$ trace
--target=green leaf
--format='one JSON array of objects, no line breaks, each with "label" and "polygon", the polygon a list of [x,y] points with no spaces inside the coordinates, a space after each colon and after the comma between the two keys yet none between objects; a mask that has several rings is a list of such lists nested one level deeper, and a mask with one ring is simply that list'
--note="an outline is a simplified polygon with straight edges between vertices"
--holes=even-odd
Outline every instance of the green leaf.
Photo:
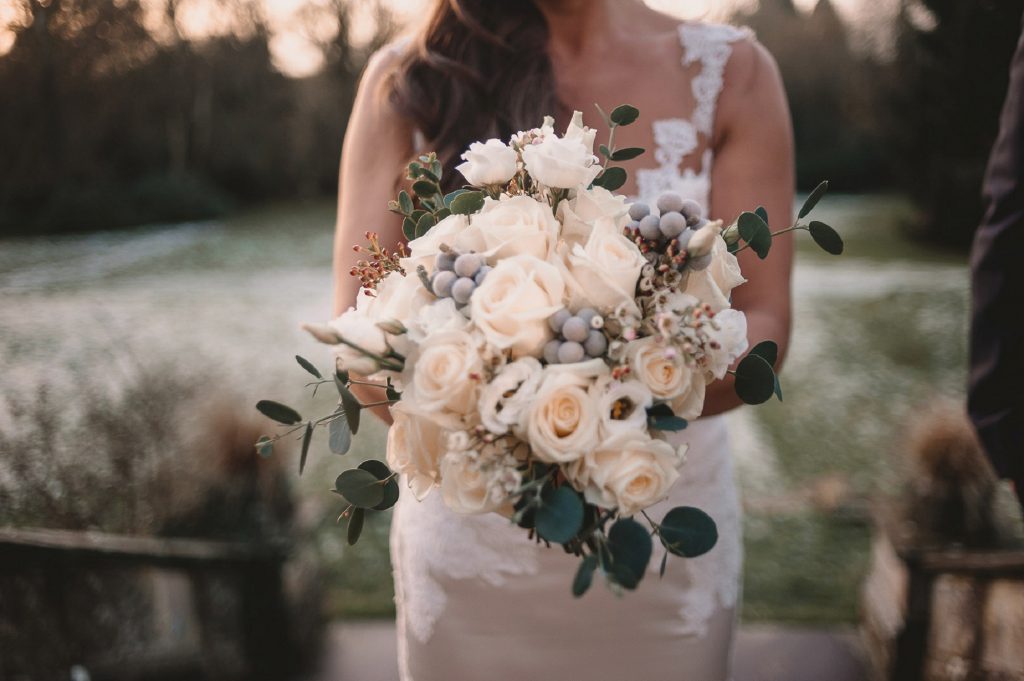
[{"label": "green leaf", "polygon": [[306,359],[296,354],[295,358],[300,366],[309,373],[318,379],[322,379],[322,376],[318,369],[310,362]]},{"label": "green leaf", "polygon": [[774,393],[777,398],[780,402],[783,401],[783,395],[781,385],[778,376],[776,374],[774,384]]},{"label": "green leaf", "polygon": [[700,509],[689,507],[675,507],[667,513],[660,526],[659,533],[662,543],[669,552],[682,557],[691,558],[705,554],[716,545],[718,538],[717,526],[713,519]]},{"label": "green leaf", "polygon": [[541,498],[542,502],[536,513],[536,528],[538,533],[543,539],[555,543],[563,544],[573,539],[582,527],[584,510],[582,501],[578,493],[569,486],[546,489]]},{"label": "green leaf", "polygon": [[425,198],[429,198],[438,192],[437,185],[433,182],[421,179],[413,183],[412,188],[416,195]]},{"label": "green leaf", "polygon": [[387,383],[386,390],[386,399],[396,401],[401,399],[401,394],[391,383],[389,378]]},{"label": "green leaf", "polygon": [[416,238],[416,222],[407,216],[403,221],[402,231],[405,237],[409,242]]},{"label": "green leaf", "polygon": [[469,215],[482,209],[484,202],[484,193],[477,191],[467,191],[460,194],[451,201],[448,207],[453,214]]},{"label": "green leaf", "polygon": [[831,226],[819,221],[811,221],[808,228],[811,235],[815,242],[825,251],[833,255],[839,255],[843,253],[844,247],[843,241],[839,234]]},{"label": "green leaf", "polygon": [[670,554],[666,551],[662,558],[659,569],[659,577],[663,578],[666,571],[668,555]]},{"label": "green leaf", "polygon": [[638,522],[630,518],[621,518],[613,524],[608,534],[608,542],[612,559],[611,572],[616,582],[627,589],[635,589],[643,578],[653,550],[653,543],[647,530]]},{"label": "green leaf", "polygon": [[352,435],[357,435],[360,421],[360,413],[362,406],[357,399],[347,387],[335,381],[340,395],[343,409],[347,423]]},{"label": "green leaf", "polygon": [[661,403],[653,406],[647,410],[648,424],[650,428],[661,431],[668,432],[676,432],[685,429],[688,425],[687,421],[675,415],[671,408],[668,404]]},{"label": "green leaf", "polygon": [[572,584],[572,592],[575,597],[581,597],[590,587],[593,580],[593,576],[598,564],[598,559],[596,555],[592,554],[585,557],[580,564]]},{"label": "green leaf", "polygon": [[255,445],[256,451],[260,456],[265,458],[271,456],[273,452],[273,440],[267,436],[261,436],[257,441]]},{"label": "green leaf", "polygon": [[299,475],[301,476],[304,470],[311,441],[314,429],[314,425],[313,422],[308,422],[303,437],[299,465]]},{"label": "green leaf", "polygon": [[775,382],[775,374],[771,365],[760,355],[748,354],[737,366],[735,378],[735,390],[738,396],[747,404],[761,404],[771,398],[774,392]]},{"label": "green leaf", "polygon": [[769,223],[767,210],[763,206],[759,206],[755,209],[754,213],[760,217],[767,224]]},{"label": "green leaf", "polygon": [[340,494],[352,505],[362,508],[372,508],[382,502],[384,498],[384,486],[372,473],[359,468],[344,471],[336,480],[335,489]]},{"label": "green leaf", "polygon": [[418,221],[415,228],[415,234],[417,238],[424,236],[429,230],[429,229],[435,225],[435,220],[433,215],[429,213],[425,213]]},{"label": "green leaf", "polygon": [[363,508],[358,507],[353,509],[349,518],[347,530],[347,541],[349,545],[355,545],[360,537],[364,524],[365,516],[365,512]]},{"label": "green leaf", "polygon": [[435,222],[439,222],[444,219],[451,215],[451,211],[447,208],[441,208],[434,213]]},{"label": "green leaf", "polygon": [[[351,447],[352,441],[352,433],[345,418],[335,418],[329,422],[328,429],[329,437],[328,441],[330,451],[335,454],[339,455],[343,455],[347,453]],[[341,407],[338,412],[342,412]]]},{"label": "green leaf", "polygon": [[606,158],[611,159],[612,153],[606,145],[602,144],[599,147],[599,153]]},{"label": "green leaf", "polygon": [[611,112],[610,117],[611,122],[621,126],[627,126],[634,122],[638,117],[640,113],[638,109],[630,105],[625,104],[617,107]]},{"label": "green leaf", "polygon": [[393,476],[392,472],[388,466],[383,462],[375,459],[369,459],[360,464],[358,468],[370,472],[380,481],[388,480],[384,485],[384,498],[381,503],[373,507],[373,510],[383,511],[392,507],[397,501],[399,497],[400,491],[397,478]]},{"label": "green leaf", "polygon": [[450,208],[452,201],[460,195],[468,192],[469,190],[462,188],[461,189],[457,189],[448,194],[443,197],[443,204],[446,208]]},{"label": "green leaf", "polygon": [[260,400],[256,405],[257,410],[269,418],[285,425],[293,425],[299,423],[302,419],[301,415],[296,411],[290,407],[272,400]]},{"label": "green leaf", "polygon": [[751,349],[749,354],[754,354],[760,356],[766,360],[768,364],[774,366],[778,358],[778,346],[773,340],[764,340],[755,345],[753,349]]},{"label": "green leaf", "polygon": [[400,191],[398,201],[399,207],[403,214],[408,215],[413,212],[414,208],[412,200],[409,194],[404,189]]},{"label": "green leaf", "polygon": [[620,188],[626,182],[627,176],[627,172],[622,167],[610,167],[604,169],[602,173],[596,178],[593,184],[597,186],[601,186],[609,191],[613,191]]},{"label": "green leaf", "polygon": [[440,181],[440,179],[437,174],[433,172],[433,169],[429,169],[424,167],[420,171],[420,176],[426,178],[432,182],[436,184]]},{"label": "green leaf", "polygon": [[802,219],[808,215],[827,192],[829,187],[829,181],[823,181],[809,194],[798,214],[798,218]]},{"label": "green leaf", "polygon": [[630,147],[617,150],[611,155],[611,160],[618,162],[631,160],[641,155],[645,152],[645,148],[635,147]]},{"label": "green leaf", "polygon": [[768,225],[758,214],[750,212],[742,212],[737,220],[737,224],[741,238],[748,243],[762,260],[767,256],[771,246],[772,236]]}]

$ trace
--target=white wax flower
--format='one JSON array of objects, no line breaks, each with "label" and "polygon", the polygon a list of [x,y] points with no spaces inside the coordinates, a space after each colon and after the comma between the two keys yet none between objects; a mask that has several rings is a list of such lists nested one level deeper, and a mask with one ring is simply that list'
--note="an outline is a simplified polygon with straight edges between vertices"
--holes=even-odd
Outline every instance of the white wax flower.
[{"label": "white wax flower", "polygon": [[621,381],[606,377],[598,383],[596,391],[601,418],[601,438],[606,439],[616,434],[627,432],[643,432],[647,427],[647,409],[653,405],[653,397],[650,391],[641,381],[632,379]]},{"label": "white wax flower", "polygon": [[508,182],[517,171],[517,156],[516,152],[500,140],[492,138],[483,143],[479,142],[472,143],[467,151],[460,156],[465,162],[455,167],[471,185],[480,187],[492,185],[502,185]]}]

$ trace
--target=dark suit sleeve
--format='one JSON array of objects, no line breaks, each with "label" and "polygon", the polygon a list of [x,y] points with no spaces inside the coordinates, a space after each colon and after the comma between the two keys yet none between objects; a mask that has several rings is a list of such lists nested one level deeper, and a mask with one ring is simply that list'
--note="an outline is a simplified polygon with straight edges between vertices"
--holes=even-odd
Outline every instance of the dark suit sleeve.
[{"label": "dark suit sleeve", "polygon": [[984,188],[985,216],[976,234],[971,257],[972,281],[972,306],[968,411],[988,454],[999,475],[1024,483],[1024,356],[1024,39],[1023,35],[1011,64],[1009,89],[1001,116],[999,134],[989,161]]}]

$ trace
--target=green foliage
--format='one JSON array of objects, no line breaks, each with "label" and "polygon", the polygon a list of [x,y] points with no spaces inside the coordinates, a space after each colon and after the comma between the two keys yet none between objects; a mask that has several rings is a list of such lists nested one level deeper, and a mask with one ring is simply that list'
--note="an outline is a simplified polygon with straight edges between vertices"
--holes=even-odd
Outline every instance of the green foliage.
[{"label": "green foliage", "polygon": [[335,490],[352,505],[361,508],[373,508],[384,501],[384,486],[372,472],[359,468],[344,471],[338,476],[335,482]]},{"label": "green foliage", "polygon": [[360,416],[362,407],[358,400],[345,384],[335,383],[340,396],[342,409],[349,429],[352,435],[357,434],[360,423]]},{"label": "green foliage", "polygon": [[737,224],[741,238],[748,243],[761,260],[766,258],[770,250],[772,241],[772,235],[767,223],[760,215],[754,212],[742,212],[737,221]]},{"label": "green foliage", "polygon": [[483,208],[484,202],[484,196],[482,192],[476,191],[466,191],[458,194],[449,202],[448,207],[452,214],[463,215],[467,215],[477,212]]},{"label": "green foliage", "polygon": [[833,255],[841,255],[844,249],[844,244],[842,239],[838,233],[830,226],[820,221],[810,221],[808,228],[810,233],[815,242],[824,250]]},{"label": "green foliage", "polygon": [[593,184],[604,188],[610,191],[614,191],[622,187],[627,179],[627,173],[622,167],[606,167],[594,181]]},{"label": "green foliage", "polygon": [[322,380],[322,376],[318,369],[308,360],[296,354],[295,358],[298,364],[305,370],[316,378]]},{"label": "green foliage", "polygon": [[546,488],[541,497],[541,503],[536,512],[535,521],[538,534],[547,541],[560,544],[568,542],[575,537],[582,527],[584,510],[583,502],[578,493],[569,486],[565,485],[557,488]]},{"label": "green foliage", "polygon": [[263,414],[273,420],[285,425],[293,425],[302,421],[302,416],[295,410],[288,406],[272,400],[260,400],[255,407]]},{"label": "green foliage", "polygon": [[713,519],[700,509],[689,507],[675,507],[667,513],[659,527],[659,535],[662,543],[668,551],[676,555],[688,558],[698,557],[710,551],[717,543],[718,535],[717,527]]},{"label": "green foliage", "polygon": [[314,422],[307,422],[302,441],[299,465],[299,475],[302,475],[303,471],[304,471],[311,442],[314,430]]},{"label": "green foliage", "polygon": [[611,557],[609,574],[616,583],[627,589],[635,589],[643,578],[653,550],[653,544],[650,534],[641,524],[630,518],[621,518],[614,523],[608,533],[608,545]]},{"label": "green foliage", "polygon": [[775,374],[771,365],[762,357],[756,354],[750,353],[738,364],[735,373],[735,392],[745,403],[754,405],[763,403],[770,399],[775,391]]},{"label": "green foliage", "polygon": [[[343,416],[334,418],[329,422],[328,427],[329,437],[328,441],[330,451],[335,454],[339,455],[343,455],[347,453],[351,447],[352,443],[352,434],[347,419]],[[343,409],[339,404],[338,414],[343,414]]]},{"label": "green foliage", "polygon": [[382,511],[392,507],[397,502],[400,492],[398,482],[396,477],[384,462],[374,459],[368,459],[360,464],[358,468],[366,471],[374,475],[376,479],[384,484],[384,493],[382,501],[372,508],[373,510]]},{"label": "green foliage", "polygon": [[356,507],[351,510],[347,528],[347,541],[350,546],[356,544],[362,532],[365,518],[365,512],[363,508]]},{"label": "green foliage", "polygon": [[654,405],[647,410],[648,424],[649,427],[660,431],[671,432],[677,432],[685,429],[688,425],[687,421],[675,415],[671,408],[668,404],[661,403]]},{"label": "green foliage", "polygon": [[637,108],[630,105],[623,104],[613,109],[609,117],[609,120],[619,126],[628,126],[637,120],[640,112]]},{"label": "green foliage", "polygon": [[598,565],[598,556],[591,554],[582,559],[572,584],[572,592],[575,597],[580,597],[588,591],[592,583],[594,573]]},{"label": "green foliage", "polygon": [[[827,192],[829,187],[829,182],[826,180],[818,184],[805,200],[798,214],[798,218],[802,219],[808,215]],[[766,216],[764,221],[768,222]]]}]

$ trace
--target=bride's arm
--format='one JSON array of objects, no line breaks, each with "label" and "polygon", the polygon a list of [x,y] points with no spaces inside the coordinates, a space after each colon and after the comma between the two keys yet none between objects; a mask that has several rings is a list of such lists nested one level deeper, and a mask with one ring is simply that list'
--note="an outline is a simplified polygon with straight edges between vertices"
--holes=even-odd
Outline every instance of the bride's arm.
[{"label": "bride's arm", "polygon": [[[402,239],[400,220],[386,209],[387,201],[395,197],[401,170],[413,153],[411,128],[394,110],[388,101],[383,86],[398,57],[396,48],[385,48],[372,57],[361,80],[345,136],[342,152],[334,249],[334,314],[339,314],[354,304],[360,280],[350,275],[350,270],[360,257],[351,247],[365,242],[365,233],[370,230],[379,234],[381,244],[393,249]],[[363,404],[384,400],[383,391],[372,387],[353,385],[353,391]],[[391,419],[386,408],[379,407],[373,411],[389,424]]]},{"label": "bride's arm", "polygon": [[[783,85],[775,61],[761,45],[751,40],[736,44],[725,73],[726,85],[720,98],[716,129],[716,151],[712,177],[711,216],[730,223],[743,211],[762,205],[767,209],[773,231],[789,226],[793,220],[794,171],[792,127]],[[791,328],[791,275],[794,246],[792,232],[773,240],[771,251],[767,259],[761,261],[750,248],[738,255],[743,275],[749,280],[732,292],[733,306],[746,314],[751,345],[764,340],[774,340],[779,346],[779,366],[786,352]],[[709,385],[704,414],[709,415],[729,410],[741,404],[730,379]]]}]

